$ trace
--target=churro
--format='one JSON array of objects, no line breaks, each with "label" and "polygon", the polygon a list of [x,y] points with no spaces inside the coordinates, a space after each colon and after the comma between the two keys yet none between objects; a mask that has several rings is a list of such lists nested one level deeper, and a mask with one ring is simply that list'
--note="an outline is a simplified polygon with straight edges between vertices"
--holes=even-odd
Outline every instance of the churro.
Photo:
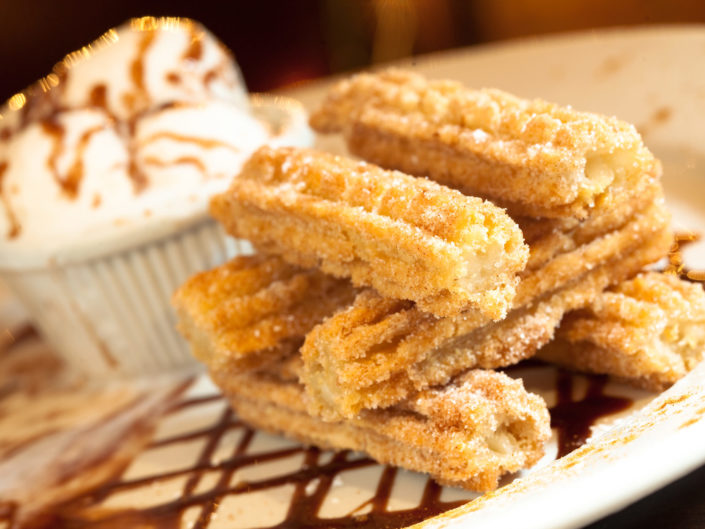
[{"label": "churro", "polygon": [[501,475],[533,465],[543,454],[544,443],[550,436],[550,421],[544,402],[540,397],[526,392],[521,381],[512,379],[501,373],[479,370],[470,371],[444,387],[422,391],[388,409],[366,411],[351,420],[331,423],[309,414],[306,409],[303,386],[289,376],[281,374],[275,364],[263,370],[235,375],[212,369],[211,375],[243,420],[258,428],[286,435],[303,442],[330,449],[347,449],[364,451],[378,461],[429,474],[440,483],[481,491],[494,490]]},{"label": "churro", "polygon": [[[644,305],[642,291],[664,289],[654,307],[639,309],[639,322],[650,321],[664,303],[683,308],[673,298],[696,305],[665,280],[630,290],[627,280],[666,254],[672,239],[659,180],[661,168],[632,126],[612,118],[579,112],[541,101],[528,101],[494,90],[470,91],[450,81],[428,81],[414,73],[392,70],[376,74],[362,74],[337,84],[310,123],[321,132],[342,132],[352,152],[386,168],[305,149],[259,149],[226,191],[212,200],[211,212],[233,236],[250,239],[261,254],[258,267],[272,259],[288,274],[284,279],[260,273],[257,286],[241,294],[220,285],[217,273],[196,278],[179,301],[183,328],[239,416],[255,426],[326,448],[364,450],[377,460],[430,474],[439,482],[481,491],[494,489],[501,475],[535,463],[549,432],[546,405],[503,374],[484,370],[505,367],[535,354],[553,338],[559,324],[604,306],[606,313]],[[677,325],[661,329],[684,365],[697,357],[680,342],[705,341],[702,320],[678,314]],[[243,328],[263,318],[268,341],[257,335],[246,350]],[[578,334],[584,324],[576,324],[570,339],[583,340]],[[229,310],[216,311],[221,303],[231,303]],[[274,323],[287,322],[279,335]],[[305,288],[292,282],[305,276]],[[229,320],[246,322],[231,329]],[[250,304],[262,311],[250,315]],[[507,213],[483,198],[507,208]]]},{"label": "churro", "polygon": [[540,358],[575,370],[611,375],[647,389],[662,390],[674,383],[705,358],[705,292],[701,286],[680,279],[675,275],[651,272],[621,283],[598,296],[588,307],[566,315],[553,342],[546,345],[538,354]]},{"label": "churro", "polygon": [[337,277],[350,277],[355,285],[373,287],[385,297],[414,300],[420,309],[441,316],[453,315],[463,310],[473,309],[494,319],[503,318],[515,292],[517,274],[525,265],[528,254],[520,229],[500,208],[478,198],[468,197],[430,181],[382,169],[372,165],[310,150],[290,148],[263,148],[256,152],[226,192],[213,198],[211,212],[233,236],[250,239],[259,251],[280,255],[289,262],[304,267],[316,267]]},{"label": "churro", "polygon": [[669,216],[658,203],[632,217],[625,225],[597,237],[573,250],[558,254],[538,269],[523,278],[519,285],[513,308],[504,320],[495,323],[474,313],[462,313],[456,317],[438,318],[421,311],[411,303],[383,298],[373,292],[365,291],[358,295],[354,304],[317,326],[308,334],[302,350],[304,361],[302,379],[311,398],[311,411],[329,420],[354,416],[364,409],[390,406],[417,390],[447,382],[454,375],[473,367],[494,368],[510,365],[530,356],[550,339],[564,312],[585,306],[610,284],[627,278],[666,253],[670,245]]},{"label": "churro", "polygon": [[634,127],[615,118],[575,110],[539,100],[524,100],[494,89],[471,90],[454,81],[428,80],[414,72],[393,69],[375,73],[362,73],[335,85],[310,121],[315,130],[326,133],[342,132],[352,153],[381,166],[431,178],[470,195],[485,197],[508,209],[512,215],[559,218],[569,216],[584,218],[596,204],[605,201],[612,203],[637,195],[661,171],[658,162],[648,150]]},{"label": "churro", "polygon": [[277,257],[257,255],[236,258],[221,266],[194,276],[177,290],[172,301],[179,319],[179,329],[189,342],[195,356],[214,369],[236,370],[240,371],[257,368],[267,362],[276,361],[298,351],[306,333],[316,324],[353,301],[356,291],[349,281],[328,276],[317,270],[305,270],[289,264]]}]

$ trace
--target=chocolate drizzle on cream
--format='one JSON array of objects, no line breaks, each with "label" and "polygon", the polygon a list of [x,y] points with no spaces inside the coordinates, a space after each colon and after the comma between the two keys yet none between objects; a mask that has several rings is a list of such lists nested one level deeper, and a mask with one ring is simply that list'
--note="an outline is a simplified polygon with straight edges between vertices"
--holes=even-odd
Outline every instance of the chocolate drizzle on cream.
[{"label": "chocolate drizzle on cream", "polygon": [[177,164],[188,164],[193,166],[205,175],[206,173],[206,167],[200,159],[190,156],[183,156],[167,162],[155,157],[148,157],[143,160],[146,165],[151,165],[159,167],[170,167]]},{"label": "chocolate drizzle on cream", "polygon": [[52,146],[46,162],[48,168],[52,173],[57,184],[65,191],[64,185],[64,181],[58,169],[58,160],[63,151],[63,145],[65,137],[65,129],[55,115],[50,117],[43,119],[40,124],[43,131],[51,140]]},{"label": "chocolate drizzle on cream", "polygon": [[240,149],[227,142],[215,139],[193,137],[167,131],[162,131],[152,135],[140,142],[139,147],[142,147],[150,143],[160,140],[165,139],[179,142],[195,144],[204,149],[224,148],[238,153]]},{"label": "chocolate drizzle on cream", "polygon": [[[208,159],[193,153],[176,158],[173,162],[153,151],[146,155],[147,163],[138,152],[147,143],[164,139],[189,143],[203,149],[223,148],[236,153],[240,150],[229,142],[215,139],[192,137],[189,132],[181,133],[159,132],[152,137],[138,142],[135,136],[140,119],[180,106],[190,107],[219,97],[208,93],[210,83],[220,79],[238,95],[242,90],[231,53],[205,31],[201,26],[186,19],[145,17],[131,21],[128,31],[137,33],[135,41],[126,44],[124,61],[119,68],[126,68],[127,86],[118,92],[107,78],[93,81],[83,88],[66,92],[79,82],[80,70],[73,71],[74,66],[86,60],[102,60],[89,56],[105,47],[117,45],[120,30],[110,30],[95,42],[68,56],[55,66],[51,74],[37,82],[15,98],[7,110],[15,113],[15,118],[0,128],[0,142],[10,142],[29,125],[36,124],[51,143],[46,162],[48,175],[58,185],[62,200],[77,200],[86,176],[86,151],[91,151],[91,139],[102,129],[97,126],[71,134],[74,121],[65,119],[62,113],[89,109],[103,113],[108,118],[102,128],[114,130],[126,150],[128,159],[112,166],[124,172],[136,196],[149,187],[148,165],[163,167],[187,164],[196,168],[206,178],[210,177]],[[0,203],[11,223],[0,236],[9,239],[31,234],[31,229],[21,230],[22,217],[17,217],[18,207],[13,211],[13,196],[7,193],[8,186],[21,185],[20,165],[8,158],[4,168],[6,184],[3,191],[0,180]],[[174,67],[158,61],[160,57],[173,53],[155,45],[162,35],[175,29],[183,33],[184,39],[176,51]],[[149,75],[163,69],[166,83],[175,85],[181,95],[176,95],[173,102],[162,104],[152,91],[157,89]],[[201,84],[204,91],[202,98],[199,94]],[[110,105],[120,105],[120,111]]]},{"label": "chocolate drizzle on cream", "polygon": [[179,74],[175,72],[168,72],[166,75],[166,80],[170,83],[174,84],[178,84],[181,82],[181,78]]},{"label": "chocolate drizzle on cream", "polygon": [[66,173],[62,174],[58,167],[58,160],[63,153],[66,133],[65,127],[54,116],[41,121],[41,128],[51,138],[52,146],[46,163],[54,178],[64,194],[71,199],[77,198],[84,173],[83,160],[86,148],[94,135],[105,129],[104,125],[93,127],[83,132],[77,143],[75,160]]},{"label": "chocolate drizzle on cream", "polygon": [[[149,98],[145,83],[145,57],[156,36],[155,30],[148,30],[144,32],[138,45],[137,53],[130,66],[130,75],[135,91],[124,95],[124,100],[125,104],[133,113],[141,106],[146,106]],[[134,133],[136,126],[136,117],[132,117],[128,122],[127,127],[128,134],[127,143],[129,156],[128,171],[128,175],[132,182],[134,191],[138,193],[145,189],[148,184],[148,179],[135,160],[136,156],[136,147],[134,143]]]},{"label": "chocolate drizzle on cream", "polygon": [[134,88],[134,92],[125,94],[124,99],[125,105],[134,112],[137,111],[149,101],[149,97],[145,83],[145,57],[156,36],[155,30],[148,30],[143,32],[137,49],[137,53],[130,65],[130,75]]},{"label": "chocolate drizzle on cream", "polygon": [[105,126],[96,126],[85,131],[79,139],[76,149],[76,158],[67,173],[65,178],[62,182],[62,189],[69,197],[73,199],[77,197],[84,174],[84,162],[83,162],[85,151],[90,141],[95,134],[104,130]]},{"label": "chocolate drizzle on cream", "polygon": [[89,102],[90,106],[98,108],[104,111],[109,114],[108,106],[107,101],[107,87],[104,83],[99,83],[92,88],[89,95]]},{"label": "chocolate drizzle on cream", "polygon": [[194,26],[190,26],[190,43],[186,50],[182,56],[183,60],[188,60],[197,61],[201,59],[203,51],[203,47],[202,43],[203,37],[203,33],[196,30]]},{"label": "chocolate drizzle on cream", "polygon": [[4,188],[3,181],[4,176],[8,167],[8,162],[4,161],[0,161],[0,202],[2,202],[4,206],[9,225],[9,228],[6,234],[7,239],[11,239],[16,238],[21,232],[21,226],[10,204],[10,202],[7,196],[7,190]]}]

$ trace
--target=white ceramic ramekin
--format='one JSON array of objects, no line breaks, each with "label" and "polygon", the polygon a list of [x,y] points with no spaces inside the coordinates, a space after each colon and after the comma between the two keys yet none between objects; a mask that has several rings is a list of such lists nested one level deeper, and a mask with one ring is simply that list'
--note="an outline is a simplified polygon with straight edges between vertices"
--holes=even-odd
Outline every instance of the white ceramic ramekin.
[{"label": "white ceramic ramekin", "polygon": [[[0,277],[27,307],[37,328],[75,373],[92,376],[131,376],[191,367],[198,369],[185,341],[175,330],[175,318],[170,303],[172,292],[193,274],[218,265],[231,257],[252,252],[249,242],[228,237],[217,223],[208,216],[206,202],[201,211],[177,222],[149,223],[105,244],[93,244],[71,248],[69,252],[58,253],[58,258],[38,255],[36,259],[23,259],[19,266],[9,266],[0,259]],[[266,96],[255,96],[252,101],[253,112],[268,123],[273,132],[272,144],[309,145],[313,139],[303,108],[296,101]]]},{"label": "white ceramic ramekin", "polygon": [[26,306],[39,330],[72,369],[91,376],[113,373],[128,375],[159,372],[163,370],[188,366],[192,361],[187,345],[174,329],[175,318],[170,307],[171,293],[192,274],[215,266],[233,256],[251,251],[248,242],[227,238],[217,223],[208,219],[182,231],[140,246],[83,262],[45,269],[3,271],[2,278]]}]

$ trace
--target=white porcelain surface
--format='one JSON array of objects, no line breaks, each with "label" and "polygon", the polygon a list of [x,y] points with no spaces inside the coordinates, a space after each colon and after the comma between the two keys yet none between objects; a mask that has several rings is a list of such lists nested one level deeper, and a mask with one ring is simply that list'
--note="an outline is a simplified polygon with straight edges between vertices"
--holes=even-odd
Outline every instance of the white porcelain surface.
[{"label": "white porcelain surface", "polygon": [[252,252],[249,243],[227,237],[215,221],[206,219],[188,229],[142,246],[79,263],[27,271],[6,271],[1,277],[27,307],[38,330],[74,371],[84,375],[108,377],[162,373],[170,369],[197,365],[183,339],[175,329],[176,322],[170,302],[171,295],[187,278],[200,271],[211,268],[236,255]]},{"label": "white porcelain surface", "polygon": [[[705,137],[705,26],[692,26],[615,29],[522,40],[431,55],[404,64],[435,78],[454,78],[472,87],[496,87],[527,97],[539,97],[581,109],[615,115],[636,125],[650,149],[663,161],[666,198],[673,214],[675,230],[695,231],[705,235]],[[614,511],[705,463],[705,366],[701,366],[673,388],[592,442],[603,448],[554,462],[505,488],[492,497],[459,508],[455,516],[441,517],[428,525],[482,528],[515,527],[548,529],[578,527]],[[312,109],[326,90],[327,81],[287,92]],[[705,241],[701,241],[684,249],[685,263],[694,269],[705,269]],[[339,139],[322,138],[319,143],[326,148],[341,149]],[[633,442],[620,442],[634,433]]]}]

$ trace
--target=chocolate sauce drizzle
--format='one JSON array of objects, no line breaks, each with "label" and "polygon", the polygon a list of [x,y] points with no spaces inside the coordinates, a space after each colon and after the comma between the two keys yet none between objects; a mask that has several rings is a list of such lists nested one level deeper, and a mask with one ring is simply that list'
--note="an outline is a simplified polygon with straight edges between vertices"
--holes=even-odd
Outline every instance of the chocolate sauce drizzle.
[{"label": "chocolate sauce drizzle", "polygon": [[53,175],[56,182],[63,191],[64,188],[64,181],[58,169],[58,159],[61,155],[65,134],[65,129],[62,124],[57,120],[56,114],[44,119],[40,122],[43,132],[48,135],[52,142],[52,146],[46,162],[48,168]]},{"label": "chocolate sauce drizzle", "polygon": [[63,178],[61,185],[62,189],[69,197],[73,199],[77,197],[84,174],[84,169],[83,160],[85,151],[90,141],[95,134],[105,130],[104,126],[100,125],[89,129],[84,132],[79,139],[76,149],[76,157],[74,162],[69,169],[64,180]]},{"label": "chocolate sauce drizzle", "polygon": [[190,39],[190,43],[182,57],[183,60],[199,61],[203,52],[202,40],[203,38],[203,33],[196,30],[194,25],[189,26]]},{"label": "chocolate sauce drizzle", "polygon": [[[336,476],[348,470],[376,466],[375,460],[347,451],[337,452],[325,461],[321,450],[297,445],[253,454],[248,453],[256,431],[239,421],[230,409],[226,409],[212,426],[153,442],[152,449],[205,438],[203,447],[195,463],[190,468],[129,480],[118,477],[95,490],[58,507],[44,526],[69,529],[97,528],[110,529],[135,525],[155,529],[176,529],[180,526],[184,512],[195,507],[201,509],[191,528],[207,529],[215,518],[219,506],[228,497],[293,485],[293,491],[287,513],[282,522],[266,527],[273,529],[328,528],[332,529],[402,527],[421,521],[463,504],[466,500],[454,501],[441,501],[442,487],[428,478],[419,505],[409,509],[389,510],[389,503],[398,471],[395,467],[384,466],[372,497],[343,516],[323,519],[319,514],[334,484]],[[629,399],[608,396],[603,393],[606,377],[587,376],[589,388],[583,399],[574,399],[572,394],[575,375],[558,371],[558,403],[551,410],[553,427],[558,428],[562,455],[582,444],[590,433],[590,426],[600,417],[623,410],[632,403]],[[112,509],[101,506],[112,494],[149,487],[179,477],[186,478],[180,494],[176,499],[145,508]],[[303,464],[296,470],[260,479],[232,483],[236,472],[249,466],[287,459],[296,454],[303,454]],[[240,430],[241,434],[229,457],[214,463],[213,457],[224,435],[233,430]],[[221,395],[209,395],[180,402],[172,409],[172,413],[220,401]],[[198,490],[204,474],[220,472],[217,482],[207,491]]]},{"label": "chocolate sauce drizzle", "polygon": [[562,457],[583,445],[590,436],[592,427],[600,418],[626,410],[633,404],[632,400],[627,398],[605,395],[604,390],[608,380],[607,376],[596,375],[582,376],[587,380],[588,386],[584,397],[576,400],[573,394],[574,390],[574,383],[578,375],[574,375],[558,368],[556,381],[557,401],[555,405],[549,409],[551,420],[551,426],[557,430],[558,436],[558,457]]},{"label": "chocolate sauce drizzle", "polygon": [[[204,438],[206,441],[195,464],[190,468],[132,480],[115,479],[90,493],[62,505],[53,512],[47,526],[58,528],[114,528],[135,525],[157,529],[174,529],[179,528],[184,511],[193,507],[200,507],[198,518],[191,527],[195,529],[205,529],[209,527],[220,504],[227,496],[240,495],[290,485],[294,487],[288,511],[283,521],[270,527],[280,529],[292,529],[310,527],[341,528],[402,527],[425,519],[460,505],[466,501],[441,501],[442,487],[428,478],[419,506],[408,509],[390,511],[388,506],[397,472],[393,467],[384,467],[372,499],[360,505],[347,515],[333,518],[321,518],[319,514],[337,475],[344,471],[378,465],[372,459],[345,451],[335,453],[327,462],[321,461],[323,452],[316,448],[297,446],[252,454],[248,453],[256,431],[241,423],[228,408],[211,427],[154,442],[151,447],[161,447]],[[149,486],[180,476],[188,477],[178,498],[151,507],[140,509],[108,509],[99,505],[113,494]],[[297,470],[257,480],[231,483],[237,470],[253,465],[285,459],[297,454],[303,454],[303,464]],[[240,440],[233,446],[231,456],[216,463],[211,460],[225,433],[235,429],[241,431]],[[173,412],[221,400],[222,396],[214,395],[182,402],[174,408]],[[214,471],[220,471],[219,478],[211,490],[196,492],[203,475]],[[370,510],[364,514],[356,514],[366,508]]]},{"label": "chocolate sauce drizzle", "polygon": [[207,173],[206,168],[203,162],[198,158],[191,156],[183,156],[169,161],[164,161],[156,157],[145,157],[144,162],[146,165],[150,165],[158,167],[170,167],[181,164],[191,165],[204,175]]},{"label": "chocolate sauce drizzle", "polygon": [[107,94],[107,87],[104,83],[100,83],[92,87],[89,96],[89,104],[93,107],[98,108],[108,113]]},{"label": "chocolate sauce drizzle", "polygon": [[240,149],[225,141],[214,139],[193,137],[167,131],[162,131],[153,134],[142,141],[140,147],[152,142],[164,139],[185,143],[194,143],[205,149],[225,148],[239,153]]},{"label": "chocolate sauce drizzle", "polygon": [[138,50],[136,55],[130,65],[130,75],[135,91],[130,93],[125,94],[125,104],[130,110],[135,111],[142,105],[145,105],[148,100],[148,95],[145,83],[145,57],[156,36],[156,32],[152,30],[148,30],[143,32],[138,45]]},{"label": "chocolate sauce drizzle", "polygon": [[3,160],[0,164],[0,201],[4,206],[9,226],[6,235],[8,239],[16,238],[21,232],[21,226],[12,208],[3,185],[3,178],[9,164]]},{"label": "chocolate sauce drizzle", "polygon": [[[50,137],[52,145],[46,164],[66,198],[75,199],[78,195],[84,174],[83,155],[93,135],[105,127],[97,127],[85,131],[79,139],[76,159],[65,175],[61,174],[57,167],[58,161],[64,150],[65,130],[57,118],[58,114],[67,109],[58,104],[60,94],[69,78],[71,61],[65,61],[56,65],[52,74],[36,84],[42,88],[32,87],[27,90],[26,101],[20,111],[20,131],[35,120],[39,122],[44,133]],[[134,116],[123,124],[109,111],[107,96],[108,87],[102,83],[94,85],[89,93],[85,108],[99,108],[107,114],[125,140],[129,156],[127,172],[136,194],[148,187],[148,179],[135,159],[134,135],[136,123],[150,103],[146,82],[146,57],[157,36],[156,28],[144,28],[141,34],[136,53],[129,65],[129,75],[134,89],[122,95],[124,103]],[[190,39],[181,56],[184,61],[198,61],[202,58],[204,33],[196,24],[186,22]],[[21,234],[21,226],[11,207],[10,201],[2,186],[2,178],[7,169],[7,162],[0,162],[0,202],[6,211],[10,226],[5,236],[9,239],[15,238]],[[186,141],[197,144],[206,149],[222,147],[237,151],[235,146],[222,142],[198,138],[180,137],[177,141]],[[204,74],[203,83],[206,87],[222,69],[220,65]],[[203,163],[193,158],[182,158],[175,162],[192,164],[204,173]],[[0,141],[8,141],[18,131],[5,128],[0,131]],[[168,76],[169,82],[180,82],[179,75],[172,71]],[[55,82],[48,83],[47,78],[54,76]]]}]

